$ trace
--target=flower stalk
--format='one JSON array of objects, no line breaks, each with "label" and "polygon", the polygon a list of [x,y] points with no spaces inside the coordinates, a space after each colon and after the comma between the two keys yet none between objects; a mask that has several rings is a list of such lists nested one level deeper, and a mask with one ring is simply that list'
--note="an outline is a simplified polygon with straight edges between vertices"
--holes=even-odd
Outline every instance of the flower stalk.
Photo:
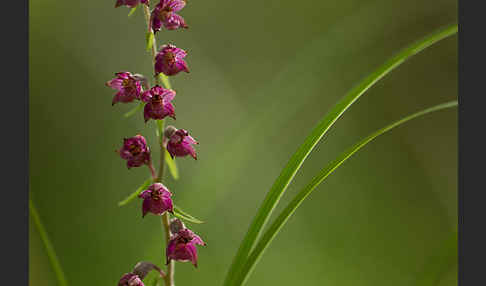
[{"label": "flower stalk", "polygon": [[156,265],[146,262],[142,263],[131,272],[126,274],[120,279],[119,286],[144,286],[143,280],[147,271],[154,269],[159,271],[167,286],[174,286],[175,261],[190,262],[197,268],[197,250],[196,245],[205,246],[203,240],[189,229],[185,228],[171,231],[171,223],[170,214],[175,215],[171,191],[162,184],[164,173],[166,151],[172,158],[190,156],[196,159],[196,151],[192,145],[199,144],[189,135],[188,131],[170,126],[164,130],[164,117],[172,117],[175,121],[175,109],[171,102],[177,93],[171,87],[168,76],[174,76],[182,71],[189,73],[188,66],[184,59],[188,53],[172,44],[164,44],[158,51],[155,35],[162,27],[168,30],[174,30],[187,27],[183,18],[178,13],[186,4],[186,0],[162,0],[151,10],[149,0],[118,0],[115,7],[126,6],[134,9],[142,4],[147,28],[147,51],[151,52],[154,79],[155,85],[151,87],[149,82],[145,76],[128,72],[115,73],[116,77],[105,84],[118,91],[113,99],[113,105],[118,102],[127,103],[141,101],[135,111],[129,111],[130,115],[138,111],[143,107],[143,117],[146,124],[151,119],[156,122],[157,145],[160,149],[160,161],[158,173],[154,168],[150,149],[144,137],[139,134],[133,137],[125,138],[121,149],[117,150],[121,158],[127,161],[127,169],[147,165],[150,171],[152,180],[146,184],[130,198],[137,196],[142,200],[142,218],[151,213],[161,217],[161,222],[165,235],[167,271],[163,273]]},{"label": "flower stalk", "polygon": [[149,169],[153,180],[156,181],[158,177],[157,176],[156,172],[151,161],[150,161],[148,165],[148,167]]},{"label": "flower stalk", "polygon": [[[163,178],[165,161],[165,152],[163,144],[164,140],[164,132],[159,131],[164,129],[164,120],[160,120],[158,123],[159,133],[158,131],[159,137],[159,143],[161,147],[160,158],[160,165],[158,174],[156,182],[162,182]],[[164,230],[165,236],[166,246],[169,244],[171,236],[170,233],[170,221],[169,214],[166,212],[162,215],[161,220],[162,226]],[[164,279],[166,286],[174,286],[174,281],[175,265],[174,261],[170,261],[167,266],[167,273],[164,277]]]},{"label": "flower stalk", "polygon": [[[164,147],[162,143],[164,140],[164,133],[160,131],[164,130],[164,120],[162,119],[157,121],[160,146],[160,162],[158,174],[155,181],[161,183],[163,179],[164,172],[165,158],[165,152]],[[175,266],[174,261],[170,261],[167,267],[167,273],[164,277],[164,279],[166,286],[174,286],[174,278]],[[170,227],[169,229],[170,221],[169,215],[166,211],[161,218],[162,226],[164,230],[165,235],[166,247],[169,243],[170,239]],[[143,4],[144,14],[148,33],[153,33],[151,30],[151,25],[150,21],[151,15],[149,7]],[[151,44],[152,64],[155,67],[157,51],[157,42],[154,34],[153,39]],[[160,84],[160,77],[154,73],[154,74],[156,84]],[[166,89],[170,89],[170,85],[165,84]]]}]

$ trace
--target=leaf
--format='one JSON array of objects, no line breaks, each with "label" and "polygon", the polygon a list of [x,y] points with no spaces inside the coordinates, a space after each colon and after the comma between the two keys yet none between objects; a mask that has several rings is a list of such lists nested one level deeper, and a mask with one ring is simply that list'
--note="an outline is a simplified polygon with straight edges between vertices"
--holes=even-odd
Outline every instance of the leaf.
[{"label": "leaf", "polygon": [[144,190],[152,183],[153,179],[151,178],[149,178],[131,194],[128,196],[123,200],[118,203],[119,208],[120,207],[123,206],[127,204],[133,200]]},{"label": "leaf", "polygon": [[133,115],[139,111],[139,110],[143,109],[144,105],[144,103],[142,102],[140,103],[132,109],[126,113],[125,112],[124,117],[128,118],[129,117]]},{"label": "leaf", "polygon": [[173,159],[165,148],[164,149],[166,153],[165,156],[165,161],[173,178],[176,180],[180,179],[179,178],[179,174],[175,159]]},{"label": "leaf", "polygon": [[159,141],[162,146],[163,135],[164,131],[164,119],[161,120],[157,120],[155,121],[157,126],[156,132],[156,136],[159,137]]},{"label": "leaf", "polygon": [[[170,155],[166,149],[162,147],[163,151],[161,152],[165,152],[164,159],[164,160],[167,165],[172,176],[175,180],[179,180],[179,174],[177,166],[175,161]],[[164,121],[162,120],[156,120],[157,127],[156,132],[157,137],[159,137],[161,147],[162,145],[163,147],[163,143],[162,141],[163,139],[161,135],[163,134],[164,125]]]},{"label": "leaf", "polygon": [[146,49],[147,51],[151,51],[154,41],[154,33],[151,31],[150,31],[146,33]]},{"label": "leaf", "polygon": [[43,225],[39,215],[37,211],[31,198],[29,198],[29,211],[32,218],[34,222],[34,225],[36,228],[44,245],[46,251],[50,262],[53,269],[56,277],[60,286],[67,286],[68,284],[60,263],[53,246]]},{"label": "leaf", "polygon": [[174,216],[187,221],[198,224],[204,223],[204,221],[202,221],[183,211],[177,206],[174,206]]},{"label": "leaf", "polygon": [[[163,150],[160,151],[165,152],[164,156],[164,160],[167,165],[172,176],[175,180],[179,180],[179,174],[177,166],[175,161],[170,155],[166,149],[167,148],[161,147]],[[157,138],[158,136],[159,138],[159,142],[162,147],[163,145],[163,135],[162,137],[164,130],[164,120],[155,120],[157,126],[156,131]]]},{"label": "leaf", "polygon": [[129,12],[128,17],[131,17],[136,10],[138,6],[134,6],[136,7],[131,8]]},{"label": "leaf", "polygon": [[406,122],[413,119],[427,114],[433,112],[457,106],[457,101],[453,101],[434,106],[405,117],[375,132],[363,139],[341,154],[334,160],[319,172],[311,181],[308,185],[301,190],[275,220],[262,237],[250,255],[241,272],[235,279],[234,285],[242,285],[244,284],[264,252],[287,221],[308,195],[332,173],[350,157],[377,137]]},{"label": "leaf", "polygon": [[228,286],[232,284],[235,277],[242,268],[255,242],[286,189],[297,172],[307,157],[314,147],[341,115],[355,102],[372,86],[378,81],[409,58],[435,43],[447,37],[457,33],[457,25],[451,25],[432,34],[406,48],[379,67],[352,89],[328,112],[307,137],[304,142],[292,156],[274,183],[257,212],[241,244],[227,274],[224,285]]},{"label": "leaf", "polygon": [[161,73],[158,74],[160,75],[158,75],[160,79],[165,87],[165,88],[170,89],[172,89],[169,78],[165,75]]}]

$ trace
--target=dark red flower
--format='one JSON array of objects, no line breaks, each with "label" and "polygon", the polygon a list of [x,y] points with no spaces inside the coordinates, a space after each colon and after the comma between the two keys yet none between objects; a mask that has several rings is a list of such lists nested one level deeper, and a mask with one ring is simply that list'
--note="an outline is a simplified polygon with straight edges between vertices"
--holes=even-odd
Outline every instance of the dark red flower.
[{"label": "dark red flower", "polygon": [[141,166],[150,162],[150,151],[148,146],[144,137],[140,135],[135,136],[130,138],[125,138],[122,147],[118,152],[123,159],[127,160],[127,166],[128,168]]},{"label": "dark red flower", "polygon": [[156,74],[162,73],[168,76],[175,75],[181,71],[189,72],[186,62],[184,60],[187,54],[185,51],[173,45],[169,44],[167,45],[163,45],[159,51],[156,56],[155,69]]},{"label": "dark red flower", "polygon": [[163,88],[157,85],[146,91],[141,95],[141,100],[147,103],[144,108],[144,119],[146,123],[151,118],[155,120],[158,119],[163,119],[167,116],[171,117],[175,119],[175,112],[174,107],[171,102],[175,96],[176,92],[172,90]]},{"label": "dark red flower", "polygon": [[171,198],[172,194],[163,184],[159,183],[154,183],[146,190],[139,194],[139,197],[143,199],[142,210],[142,218],[149,212],[150,212],[156,215],[162,215],[165,211],[173,212],[173,203]]},{"label": "dark red flower", "polygon": [[173,159],[174,156],[181,157],[189,155],[195,159],[197,159],[196,152],[192,145],[198,144],[188,133],[185,129],[177,129],[172,126],[168,126],[165,131],[165,135],[167,139],[167,150]]},{"label": "dark red flower", "polygon": [[151,27],[155,34],[163,25],[166,29],[170,30],[174,30],[180,28],[188,28],[185,22],[183,17],[175,13],[179,11],[186,5],[186,0],[161,0],[156,6],[153,10],[151,14]]},{"label": "dark red flower", "polygon": [[106,85],[118,91],[113,98],[112,105],[118,102],[122,102],[125,103],[134,101],[135,99],[139,99],[142,89],[140,81],[129,72],[120,72],[115,74],[116,76],[115,78],[107,82]]},{"label": "dark red flower", "polygon": [[132,7],[131,8],[135,7],[140,3],[142,3],[148,6],[149,6],[149,0],[117,0],[115,6],[115,8],[125,5],[124,6]]},{"label": "dark red flower", "polygon": [[167,260],[167,264],[172,260],[184,262],[189,261],[197,268],[197,252],[196,245],[206,245],[199,236],[190,230],[184,227],[175,234],[173,234],[168,244],[166,251]]}]

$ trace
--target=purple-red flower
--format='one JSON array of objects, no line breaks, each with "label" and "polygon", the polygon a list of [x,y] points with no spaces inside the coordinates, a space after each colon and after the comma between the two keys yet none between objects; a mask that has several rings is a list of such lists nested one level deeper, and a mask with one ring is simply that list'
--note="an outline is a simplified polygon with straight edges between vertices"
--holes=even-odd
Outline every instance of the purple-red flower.
[{"label": "purple-red flower", "polygon": [[169,30],[174,30],[180,28],[188,28],[182,16],[178,15],[176,12],[180,11],[186,4],[186,0],[161,0],[156,6],[153,10],[151,14],[151,27],[155,34],[160,29],[162,25]]},{"label": "purple-red flower", "polygon": [[175,112],[174,107],[171,102],[175,96],[176,92],[172,90],[163,88],[157,85],[148,90],[143,92],[141,96],[141,100],[147,103],[144,108],[144,119],[146,123],[150,118],[155,119],[162,119],[167,116],[171,117],[175,119]]},{"label": "purple-red flower", "polygon": [[123,159],[127,160],[127,166],[128,168],[141,166],[150,162],[150,151],[148,146],[144,137],[140,135],[135,136],[130,138],[125,138],[122,147],[118,152]]},{"label": "purple-red flower", "polygon": [[188,155],[192,156],[195,160],[197,158],[196,152],[192,145],[195,144],[199,144],[190,136],[186,130],[182,129],[177,129],[172,126],[168,126],[165,131],[165,135],[167,139],[167,150],[173,159],[175,156],[182,157]]},{"label": "purple-red flower", "polygon": [[139,194],[139,197],[143,199],[142,210],[142,216],[143,218],[149,211],[156,215],[162,215],[165,211],[173,212],[173,203],[171,198],[172,194],[163,184],[159,183],[154,183],[146,190]]},{"label": "purple-red flower", "polygon": [[161,277],[165,277],[165,273],[157,266],[149,262],[143,261],[142,262],[138,262],[135,266],[133,271],[129,273],[124,274],[119,281],[118,286],[144,286],[143,280],[151,270],[155,270],[159,273]]},{"label": "purple-red flower", "polygon": [[138,275],[137,275],[133,273],[127,273],[123,275],[118,284],[118,286],[144,286],[144,284]]},{"label": "purple-red flower", "polygon": [[184,227],[184,228],[179,230],[176,234],[172,235],[166,250],[167,264],[172,260],[180,261],[184,262],[191,261],[194,266],[197,267],[197,252],[196,245],[206,245],[199,236],[194,233],[190,230]]},{"label": "purple-red flower", "polygon": [[147,4],[145,5],[149,6],[149,0],[117,0],[115,6],[115,8],[119,7],[124,5],[132,8],[135,7],[140,3]]},{"label": "purple-red flower", "polygon": [[113,98],[112,105],[118,102],[122,102],[127,103],[139,98],[142,91],[142,88],[139,80],[138,80],[129,72],[117,72],[115,78],[107,82],[106,85],[118,91]]},{"label": "purple-red flower", "polygon": [[186,62],[184,60],[187,54],[185,51],[173,45],[169,44],[167,45],[163,45],[160,50],[156,55],[155,70],[156,74],[162,73],[168,76],[174,75],[182,71],[189,72]]}]

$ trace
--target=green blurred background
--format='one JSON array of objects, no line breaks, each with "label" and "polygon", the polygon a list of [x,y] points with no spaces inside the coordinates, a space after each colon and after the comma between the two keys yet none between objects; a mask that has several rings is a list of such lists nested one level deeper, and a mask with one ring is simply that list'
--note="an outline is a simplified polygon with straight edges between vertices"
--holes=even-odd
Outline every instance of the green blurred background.
[{"label": "green blurred background", "polygon": [[[209,245],[199,249],[199,267],[196,271],[189,263],[176,263],[176,285],[220,285],[255,212],[281,169],[319,119],[357,82],[403,47],[443,26],[457,21],[457,0],[348,0],[332,1],[292,0],[203,1],[191,0],[181,13],[191,28],[183,31],[164,31],[158,34],[159,44],[171,42],[188,51],[187,59],[191,72],[173,77],[177,118],[176,127],[188,129],[199,142],[197,161],[187,158],[177,160],[182,177],[176,182],[167,173],[165,183],[172,191],[177,205],[207,223],[191,226]],[[116,203],[132,192],[149,175],[146,168],[126,169],[125,162],[113,151],[121,146],[122,138],[141,133],[155,146],[154,122],[144,124],[141,113],[131,118],[122,117],[133,105],[110,105],[114,92],[103,84],[121,70],[151,74],[150,56],[145,50],[144,20],[141,8],[129,19],[127,7],[113,9],[115,0],[55,1],[30,1],[30,194],[36,204],[71,285],[113,285],[140,260],[149,260],[162,265],[164,252],[160,219],[154,216],[141,217],[140,200],[120,209]],[[444,258],[443,244],[457,229],[457,111],[453,109],[433,114],[411,122],[378,139],[349,160],[313,193],[290,220],[263,257],[247,285],[416,285],[414,281],[425,272],[430,272],[436,285],[457,285],[455,257]],[[368,91],[335,125],[311,154],[284,197],[279,209],[331,159],[362,137],[392,121],[414,111],[457,98],[457,35],[443,41],[408,61]],[[30,223],[30,286],[56,285],[55,277],[37,232]]]}]

